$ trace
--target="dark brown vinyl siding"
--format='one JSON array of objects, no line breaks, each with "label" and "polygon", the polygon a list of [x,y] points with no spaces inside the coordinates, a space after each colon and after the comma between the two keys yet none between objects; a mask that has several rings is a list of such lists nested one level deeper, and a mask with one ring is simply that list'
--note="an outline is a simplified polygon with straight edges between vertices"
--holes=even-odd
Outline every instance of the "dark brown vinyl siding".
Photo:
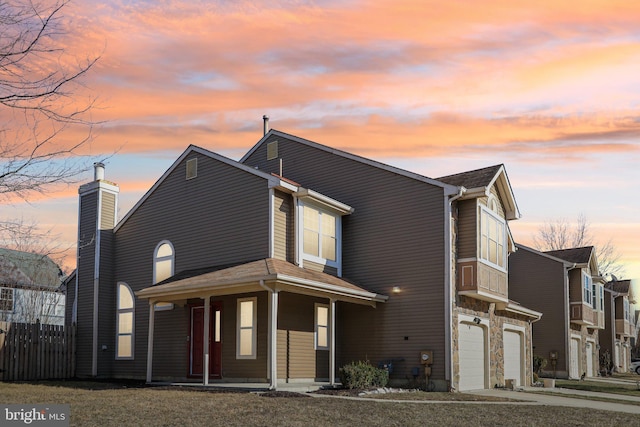
[{"label": "dark brown vinyl siding", "polygon": [[75,301],[76,280],[74,278],[72,281],[68,282],[65,294],[65,327],[71,325],[73,320],[72,318],[74,301]]},{"label": "dark brown vinyl siding", "polygon": [[[190,314],[188,305],[180,306],[176,305],[173,310],[155,312],[153,367],[153,374],[154,378],[183,378],[188,376],[189,343],[188,339],[190,331]],[[166,333],[161,332],[168,330],[173,331],[173,336],[167,337]],[[132,364],[135,362],[123,361],[118,361],[120,365]],[[139,313],[136,313],[136,323],[140,323],[138,317]],[[148,314],[149,309],[147,304],[146,310],[146,314]],[[145,342],[145,351],[147,346]]]},{"label": "dark brown vinyl siding", "polygon": [[[98,312],[98,376],[102,377],[107,376],[111,376],[112,362],[115,356],[115,328],[116,316],[115,316],[117,293],[113,274],[114,268],[113,239],[113,230],[100,230],[100,244],[101,248],[100,253],[99,285],[98,296],[99,301]],[[102,205],[103,214],[106,209],[113,209],[113,205],[112,207]],[[108,222],[103,222],[108,227]],[[107,346],[105,351],[103,346]]]},{"label": "dark brown vinyl siding", "polygon": [[[435,378],[444,378],[445,341],[444,308],[445,275],[444,196],[442,188],[277,136],[280,157],[284,159],[283,176],[355,208],[354,214],[343,216],[343,276],[370,290],[390,296],[389,301],[374,308],[341,305],[343,322],[336,326],[342,335],[343,361],[370,359],[373,363],[392,358],[405,358],[394,372],[396,378],[410,377],[410,368],[416,365],[420,349],[433,349],[436,362],[433,368]],[[250,166],[258,166],[262,171],[275,172],[279,166],[279,160],[266,161],[266,144],[261,144],[244,163]],[[403,291],[397,295],[391,295],[392,286],[400,286]]]},{"label": "dark brown vinyl siding", "polygon": [[[270,296],[267,292],[253,293],[230,296],[219,298],[223,303],[223,328],[222,363],[223,377],[239,379],[255,379],[266,380],[267,376],[268,336],[269,323],[268,318],[268,300]],[[257,351],[255,359],[238,359],[236,355],[237,333],[237,302],[239,298],[257,297]]]},{"label": "dark brown vinyl siding", "polygon": [[583,302],[583,284],[582,271],[580,268],[576,268],[569,271],[569,296],[571,302]]},{"label": "dark brown vinyl siding", "polygon": [[477,224],[477,203],[475,199],[470,200],[457,201],[458,213],[458,254],[461,259],[477,257],[477,242],[479,230]]},{"label": "dark brown vinyl siding", "polygon": [[[152,285],[154,249],[161,240],[168,240],[173,244],[175,252],[175,272],[193,269],[254,260],[269,257],[269,193],[267,180],[205,156],[192,154],[184,159],[149,196],[117,231],[115,235],[116,253],[115,281],[125,281],[134,292]],[[119,376],[144,377],[146,369],[148,320],[149,307],[147,299],[136,299],[135,360],[114,361],[114,373]],[[184,322],[173,322],[165,328],[156,327],[155,332],[155,342],[183,342],[185,335]],[[198,177],[186,181],[186,160],[198,156]],[[225,310],[225,318],[236,310],[233,304],[231,310]]]},{"label": "dark brown vinyl siding", "polygon": [[80,196],[79,247],[78,252],[79,262],[77,271],[78,277],[77,331],[76,366],[76,375],[80,377],[86,377],[92,374],[93,307],[94,286],[93,281],[95,263],[96,235],[98,200],[98,192],[94,192]]},{"label": "dark brown vinyl siding", "polygon": [[328,305],[330,301],[296,294],[282,292],[279,297],[280,312],[278,322],[278,379],[292,378],[305,379],[328,378],[328,350],[315,350],[315,303]]},{"label": "dark brown vinyl siding", "polygon": [[274,196],[274,257],[280,259],[291,262],[295,262],[294,244],[295,234],[293,206],[293,201],[291,196],[279,191],[275,191]]},{"label": "dark brown vinyl siding", "polygon": [[[516,301],[526,307],[544,313],[539,321],[532,323],[534,354],[549,359],[549,351],[558,351],[559,359],[557,365],[558,371],[567,371],[569,355],[565,354],[568,324],[566,315],[568,307],[564,297],[565,277],[565,271],[563,263],[520,248],[509,256],[509,298]],[[551,364],[544,369],[551,370]]]}]

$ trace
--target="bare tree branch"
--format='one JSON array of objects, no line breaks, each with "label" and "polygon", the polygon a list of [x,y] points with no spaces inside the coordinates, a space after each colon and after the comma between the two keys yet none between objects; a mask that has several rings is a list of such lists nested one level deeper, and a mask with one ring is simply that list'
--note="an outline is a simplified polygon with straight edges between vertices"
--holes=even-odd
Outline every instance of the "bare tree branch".
[{"label": "bare tree branch", "polygon": [[574,224],[563,218],[549,221],[540,226],[536,234],[533,238],[535,248],[541,251],[545,251],[558,250],[591,246],[595,246],[600,274],[606,276],[615,275],[620,277],[624,275],[624,267],[620,262],[621,255],[620,255],[611,239],[604,242],[596,240],[593,236],[588,220],[584,214],[580,214]]},{"label": "bare tree branch", "polygon": [[[71,0],[59,0],[39,3],[33,0],[0,0],[0,200],[7,200],[16,196],[25,200],[33,193],[43,193],[53,184],[74,182],[79,173],[87,169],[78,151],[91,141],[93,124],[90,115],[95,99],[81,100],[82,78],[96,63],[100,57],[77,59],[65,50],[62,39],[66,34],[63,28],[63,12]],[[79,129],[84,136],[76,136]]]}]

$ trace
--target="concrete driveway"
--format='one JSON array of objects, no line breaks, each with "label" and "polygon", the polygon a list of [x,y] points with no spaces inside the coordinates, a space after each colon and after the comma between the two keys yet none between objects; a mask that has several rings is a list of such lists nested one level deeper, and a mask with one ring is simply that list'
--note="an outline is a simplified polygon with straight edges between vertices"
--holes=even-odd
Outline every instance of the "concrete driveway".
[{"label": "concrete driveway", "polygon": [[[620,395],[560,388],[550,388],[528,387],[515,391],[496,389],[471,391],[466,393],[482,396],[491,396],[502,397],[526,401],[532,404],[555,406],[579,407],[629,413],[640,414],[640,397]],[[633,380],[627,380],[608,378],[604,379],[596,378],[589,378],[590,381],[617,382],[626,384],[635,383]],[[617,403],[597,400],[591,400],[595,398],[624,401],[630,402],[630,404]]]}]

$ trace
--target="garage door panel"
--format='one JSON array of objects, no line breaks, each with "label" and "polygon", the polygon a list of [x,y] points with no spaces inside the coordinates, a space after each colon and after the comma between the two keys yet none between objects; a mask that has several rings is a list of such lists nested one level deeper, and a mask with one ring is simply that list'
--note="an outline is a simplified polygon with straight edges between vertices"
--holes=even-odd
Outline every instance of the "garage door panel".
[{"label": "garage door panel", "polygon": [[481,389],[485,388],[486,367],[485,342],[485,329],[479,326],[463,323],[461,323],[459,329],[459,364],[460,374],[459,389],[464,390]]},{"label": "garage door panel", "polygon": [[586,376],[590,377],[594,376],[593,367],[593,357],[594,359],[593,345],[591,342],[587,342],[586,345],[586,359],[587,363]]},{"label": "garage door panel", "polygon": [[503,335],[504,355],[504,379],[511,379],[515,380],[515,385],[520,386],[522,379],[522,362],[523,358],[522,349],[522,334],[518,333],[519,332],[505,330]]},{"label": "garage door panel", "polygon": [[570,377],[576,379],[580,377],[579,368],[579,358],[580,340],[572,338],[570,348],[570,371],[569,373]]}]

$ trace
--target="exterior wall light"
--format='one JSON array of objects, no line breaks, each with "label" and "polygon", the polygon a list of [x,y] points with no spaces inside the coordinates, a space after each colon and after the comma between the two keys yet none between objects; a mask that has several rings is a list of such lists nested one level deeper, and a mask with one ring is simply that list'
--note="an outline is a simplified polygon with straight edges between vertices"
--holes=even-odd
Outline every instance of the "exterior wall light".
[{"label": "exterior wall light", "polygon": [[401,288],[398,286],[394,286],[392,289],[392,293],[397,294],[399,294],[401,292]]}]

